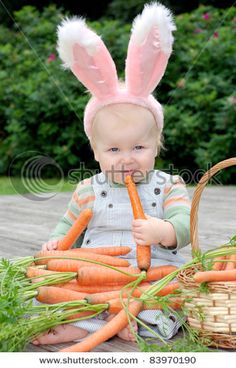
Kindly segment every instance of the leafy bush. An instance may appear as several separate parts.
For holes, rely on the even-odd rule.
[[[0,31],[0,113],[0,138],[1,142],[0,153],[0,173],[5,173],[12,158],[24,151],[33,150],[43,152],[54,158],[64,171],[77,166],[82,161],[86,161],[87,165],[92,165],[93,156],[84,133],[82,123],[84,106],[88,100],[88,96],[83,87],[75,78],[70,71],[64,71],[56,52],[56,27],[61,22],[62,12],[53,6],[47,8],[40,14],[36,8],[27,6],[16,12],[15,17],[17,23],[12,31],[1,26]],[[104,34],[104,38],[107,37],[115,58],[120,58],[123,67],[124,61],[120,54],[122,49],[122,42],[124,43],[123,52],[127,41],[122,29],[119,26],[119,22],[109,21],[102,23],[94,23],[93,27]],[[18,174],[22,163],[20,159],[14,168]],[[117,47],[112,47],[113,40],[117,40]]]
[[[177,17],[177,31],[175,35],[175,40],[174,52],[172,56],[163,82],[171,89],[167,92],[168,98],[164,101],[166,116],[165,140],[168,150],[163,156],[163,160],[172,162],[172,157],[176,157],[177,168],[187,167],[193,171],[198,168],[207,169],[207,166],[235,155],[235,145],[236,131],[235,126],[236,120],[235,75],[233,71],[236,65],[236,46],[233,41],[236,29],[236,8],[221,10],[210,7],[200,7],[190,14],[183,14]],[[235,176],[235,168],[224,171],[222,178],[224,183],[234,182]]]
[[[35,7],[27,6],[13,14],[17,22],[12,30],[0,25],[0,173],[5,174],[12,159],[20,153],[31,150],[43,152],[53,158],[61,167],[65,173],[70,169],[78,167],[80,162],[86,162],[87,168],[96,168],[91,150],[83,130],[83,112],[88,96],[84,88],[75,78],[70,71],[63,71],[56,50],[56,27],[67,14],[54,6],[47,7],[40,13]],[[156,163],[165,169],[170,163],[179,169],[187,168],[193,171],[199,168],[206,169],[209,163],[214,163],[234,155],[235,129],[235,103],[236,99],[234,87],[235,79],[233,72],[236,62],[236,46],[233,41],[236,27],[236,8],[221,10],[203,6],[189,14],[182,14],[176,17],[177,28],[173,54],[170,59],[166,73],[156,92],[156,96],[165,108],[165,145],[167,150],[162,152],[161,158]],[[102,20],[91,23],[91,27],[101,34],[116,63],[119,75],[123,77],[126,53],[131,24],[124,25],[119,20]],[[235,170],[225,170],[222,179],[225,183],[233,183]],[[18,161],[15,167],[15,173],[19,172],[22,163]]]

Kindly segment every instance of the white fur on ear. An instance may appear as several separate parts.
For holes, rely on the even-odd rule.
[[[84,19],[80,17],[74,17],[70,19],[67,18],[63,20],[62,24],[58,26],[57,32],[58,38],[57,50],[61,59],[65,63],[62,65],[66,68],[72,68],[74,61],[73,48],[74,44],[78,43],[86,50],[88,55],[93,56],[97,51],[98,46],[100,38],[97,34],[89,29],[86,24]]]
[[[160,46],[163,52],[170,54],[172,50],[173,38],[172,31],[177,30],[173,20],[171,12],[166,7],[159,3],[152,3],[145,5],[143,12],[134,19],[131,32],[132,32],[133,41],[140,45],[144,42],[149,33],[154,26],[158,27]]]
[[[126,63],[126,84],[129,92],[137,96],[147,96],[153,92],[163,76],[167,66],[168,60],[172,50],[173,39],[172,32],[176,29],[172,17],[171,12],[161,4],[155,2],[145,6],[143,12],[135,18],[132,28],[130,41],[129,42]]]
[[[73,18],[64,20],[58,28],[58,45],[57,49],[60,57],[64,63],[64,67],[70,69],[78,79],[92,94],[100,99],[103,99],[116,93],[118,86],[118,80],[116,68],[113,60],[110,54],[102,40],[97,34],[88,27],[83,18],[73,17]]]

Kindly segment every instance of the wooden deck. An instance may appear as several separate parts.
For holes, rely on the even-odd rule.
[[[0,257],[26,256],[32,255],[41,248],[42,243],[46,241],[49,235],[64,212],[71,195],[71,193],[60,193],[50,199],[43,201],[34,201],[19,195],[12,195],[0,196]],[[236,187],[232,186],[207,187],[203,194],[200,207],[199,214],[200,243],[203,250],[214,247],[226,242],[230,237],[236,234],[235,218],[236,198]],[[114,338],[98,347],[93,351],[108,352],[123,352],[138,351],[136,344],[123,341],[117,337]],[[50,345],[37,347],[30,344],[26,350],[32,352],[57,351],[67,344]],[[188,261],[191,257],[191,249],[190,246],[180,252]],[[190,197],[192,196],[193,188],[189,188]]]

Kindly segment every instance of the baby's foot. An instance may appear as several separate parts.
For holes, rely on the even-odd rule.
[[[118,336],[122,339],[128,341],[135,341],[135,336],[132,332],[132,330],[135,330],[133,331],[137,332],[138,328],[137,323],[136,321],[132,321],[131,323],[133,327],[133,329],[132,329],[131,329],[130,325],[126,325],[128,326],[122,330],[118,333]]]
[[[133,327],[132,331],[129,324],[117,334],[121,339],[128,341],[135,341],[135,337],[132,332],[133,329],[136,333],[138,329],[137,323],[134,319],[131,323]],[[106,321],[109,321],[115,317],[115,316],[116,315],[112,314],[107,317],[109,318],[106,318]]]
[[[89,333],[85,330],[71,325],[61,325],[49,330],[45,333],[41,335],[31,342],[35,345],[54,344],[68,342],[80,339],[86,336]]]

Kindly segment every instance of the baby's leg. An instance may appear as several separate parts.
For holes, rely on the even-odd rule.
[[[87,331],[81,328],[71,325],[64,324],[62,325],[57,326],[54,328],[49,330],[45,333],[41,335],[31,342],[35,345],[54,344],[68,342],[81,339],[81,338],[85,337],[88,333]]]
[[[117,334],[121,339],[128,341],[135,341],[135,336],[132,332],[132,330],[129,324],[126,327]],[[137,332],[138,328],[137,323],[134,319],[131,323],[135,332]],[[115,317],[115,315],[110,315],[106,320],[108,321]]]

